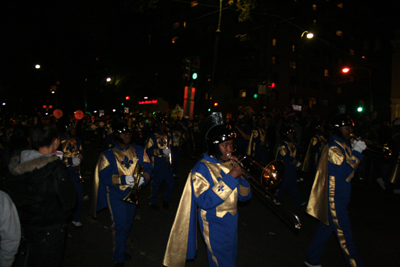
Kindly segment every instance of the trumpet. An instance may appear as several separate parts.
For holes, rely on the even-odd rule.
[[[139,184],[140,178],[141,177],[143,176],[144,169],[142,165],[137,164],[135,168],[133,176],[134,178],[134,182],[128,195],[124,198],[121,200],[128,203],[137,205],[138,203],[138,194],[140,190]]]
[[[360,140],[364,141],[367,147],[366,150],[371,153],[371,155],[382,157],[385,159],[387,159],[391,158],[392,154],[392,150],[390,148],[388,144],[383,144],[383,145],[373,142],[369,140],[364,139],[360,137],[355,136],[354,134],[350,134],[351,138],[352,139],[356,140]]]
[[[275,197],[269,190],[278,186],[283,179],[285,170],[285,166],[282,160],[275,160],[267,165],[261,163],[250,156],[245,154],[237,156],[238,160],[234,159],[231,154],[225,155],[230,159],[233,166],[239,166],[243,168],[245,177],[260,196],[266,201],[276,214],[288,224],[298,230],[301,226],[300,220],[296,214],[292,213],[289,209],[282,205],[278,205],[279,201]]]

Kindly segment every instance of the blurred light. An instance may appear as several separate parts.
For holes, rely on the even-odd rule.
[[[94,113],[97,113],[97,110],[94,110]]]
[[[130,99],[130,96],[126,96],[125,99],[128,100]]]
[[[114,112],[116,112],[116,109],[111,110]]]
[[[271,85],[267,86],[270,88],[271,88],[271,89],[275,87],[275,83],[273,82],[272,81]]]
[[[357,109],[357,112],[362,112],[363,111],[363,107],[359,106]]]
[[[107,80],[105,81],[110,82],[111,80],[111,78],[109,77],[105,79]]]
[[[212,110],[209,108],[208,111],[209,112]]]
[[[46,115],[48,115],[47,111],[45,114]]]
[[[38,64],[36,64],[35,67],[35,69],[40,69],[42,67]]]
[[[145,95],[144,99],[148,99],[147,95],[146,97]]]
[[[46,108],[48,107],[45,105],[43,105],[44,110]]]
[[[2,105],[5,106],[6,104],[7,103],[3,102]]]
[[[54,107],[51,105],[49,105],[49,108],[52,109]]]
[[[342,70],[343,73],[348,73],[350,70],[350,68],[346,67],[345,66]]]
[[[218,103],[216,101],[214,104],[214,107],[217,107],[218,105]]]
[[[51,91],[52,94],[55,94],[55,91]]]
[[[121,106],[124,106],[124,103],[121,103]]]
[[[314,34],[310,32],[309,33],[308,32],[306,36],[309,40],[310,39],[314,37]]]
[[[195,80],[197,79],[198,75],[195,71],[192,75],[192,79]]]
[[[256,98],[258,97],[258,94],[254,94],[253,97]]]

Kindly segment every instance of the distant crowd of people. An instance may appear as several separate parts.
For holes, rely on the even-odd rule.
[[[392,172],[399,163],[400,139],[400,117],[391,123],[378,120],[376,111],[354,120],[345,113],[340,112],[323,119],[306,108],[297,112],[289,105],[285,109],[257,114],[249,107],[241,109],[235,117],[223,118],[219,112],[207,117],[173,117],[168,113],[141,113],[125,114],[108,117],[86,116],[81,119],[65,116],[61,117],[19,116],[1,119],[0,132],[0,196],[2,200],[0,210],[0,266],[44,266],[62,266],[67,222],[76,227],[82,227],[81,210],[83,195],[80,167],[85,155],[86,144],[92,143],[105,148],[96,165],[91,214],[95,218],[98,211],[108,207],[112,221],[114,261],[115,266],[122,266],[132,256],[127,253],[126,242],[133,223],[137,201],[136,193],[141,186],[151,184],[149,207],[154,210],[161,209],[158,200],[162,188],[162,209],[169,209],[182,156],[198,161],[188,179],[171,233],[164,260],[164,266],[179,266],[196,255],[193,228],[197,216],[207,248],[210,266],[235,266],[237,250],[237,200],[245,201],[252,197],[251,188],[242,167],[225,164],[246,154],[264,165],[280,159],[285,165],[285,175],[275,195],[274,205],[280,205],[284,194],[289,193],[296,207],[307,206],[307,212],[321,221],[306,257],[305,266],[319,266],[324,244],[333,232],[338,236],[348,266],[364,266],[354,247],[347,211],[350,195],[350,180],[356,176],[360,181],[377,183],[382,189],[400,193],[399,178],[394,186],[390,183],[400,174]],[[306,176],[315,178],[310,200],[300,194],[297,185]],[[181,227],[187,229],[188,236],[181,236]],[[325,188],[329,184],[335,184],[336,191],[331,192],[332,187]],[[175,256],[176,249],[184,249],[187,253],[180,252]],[[332,201],[327,194],[339,196]],[[183,244],[175,243],[185,237]]]

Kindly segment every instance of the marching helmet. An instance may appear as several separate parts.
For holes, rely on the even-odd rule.
[[[124,141],[119,137],[119,133],[120,134],[127,132],[128,132],[129,134],[130,130],[127,124],[123,123],[124,122],[120,122],[115,126],[111,128],[113,128],[113,132],[115,140],[118,142],[122,143]]]
[[[222,156],[222,154],[218,145],[229,140],[233,140],[236,138],[236,134],[230,125],[224,124],[220,124],[214,126],[208,130],[206,137],[206,142],[208,150],[208,154],[211,156],[215,156],[218,158]]]
[[[343,126],[354,126],[354,122],[347,114],[343,113],[344,114],[339,114],[335,116],[331,119],[330,124],[333,129],[342,127]]]
[[[295,134],[295,131],[290,125],[284,124],[281,129],[280,132],[283,137],[286,137],[288,134],[293,133]]]
[[[343,139],[343,135],[340,129],[340,127],[345,126],[354,126],[355,124],[354,122],[347,114],[343,113],[341,114],[335,115],[330,121],[330,125],[333,134]]]

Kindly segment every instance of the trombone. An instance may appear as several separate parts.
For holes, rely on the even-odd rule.
[[[121,200],[123,201],[132,204],[138,205],[138,194],[140,190],[141,186],[140,188],[139,185],[140,177],[143,176],[144,169],[142,165],[137,164],[135,167],[134,171],[132,176],[134,177],[134,183],[132,186],[130,191],[126,197]]]
[[[284,221],[296,229],[301,229],[301,224],[297,215],[291,212],[289,209],[282,205],[278,205],[278,201],[275,197],[269,190],[278,186],[283,179],[285,170],[285,166],[282,160],[275,160],[267,165],[261,163],[247,154],[236,156],[239,160],[237,161],[231,158],[231,154],[226,155],[230,158],[233,165],[242,167],[244,169],[246,177],[252,186],[262,197]]]

